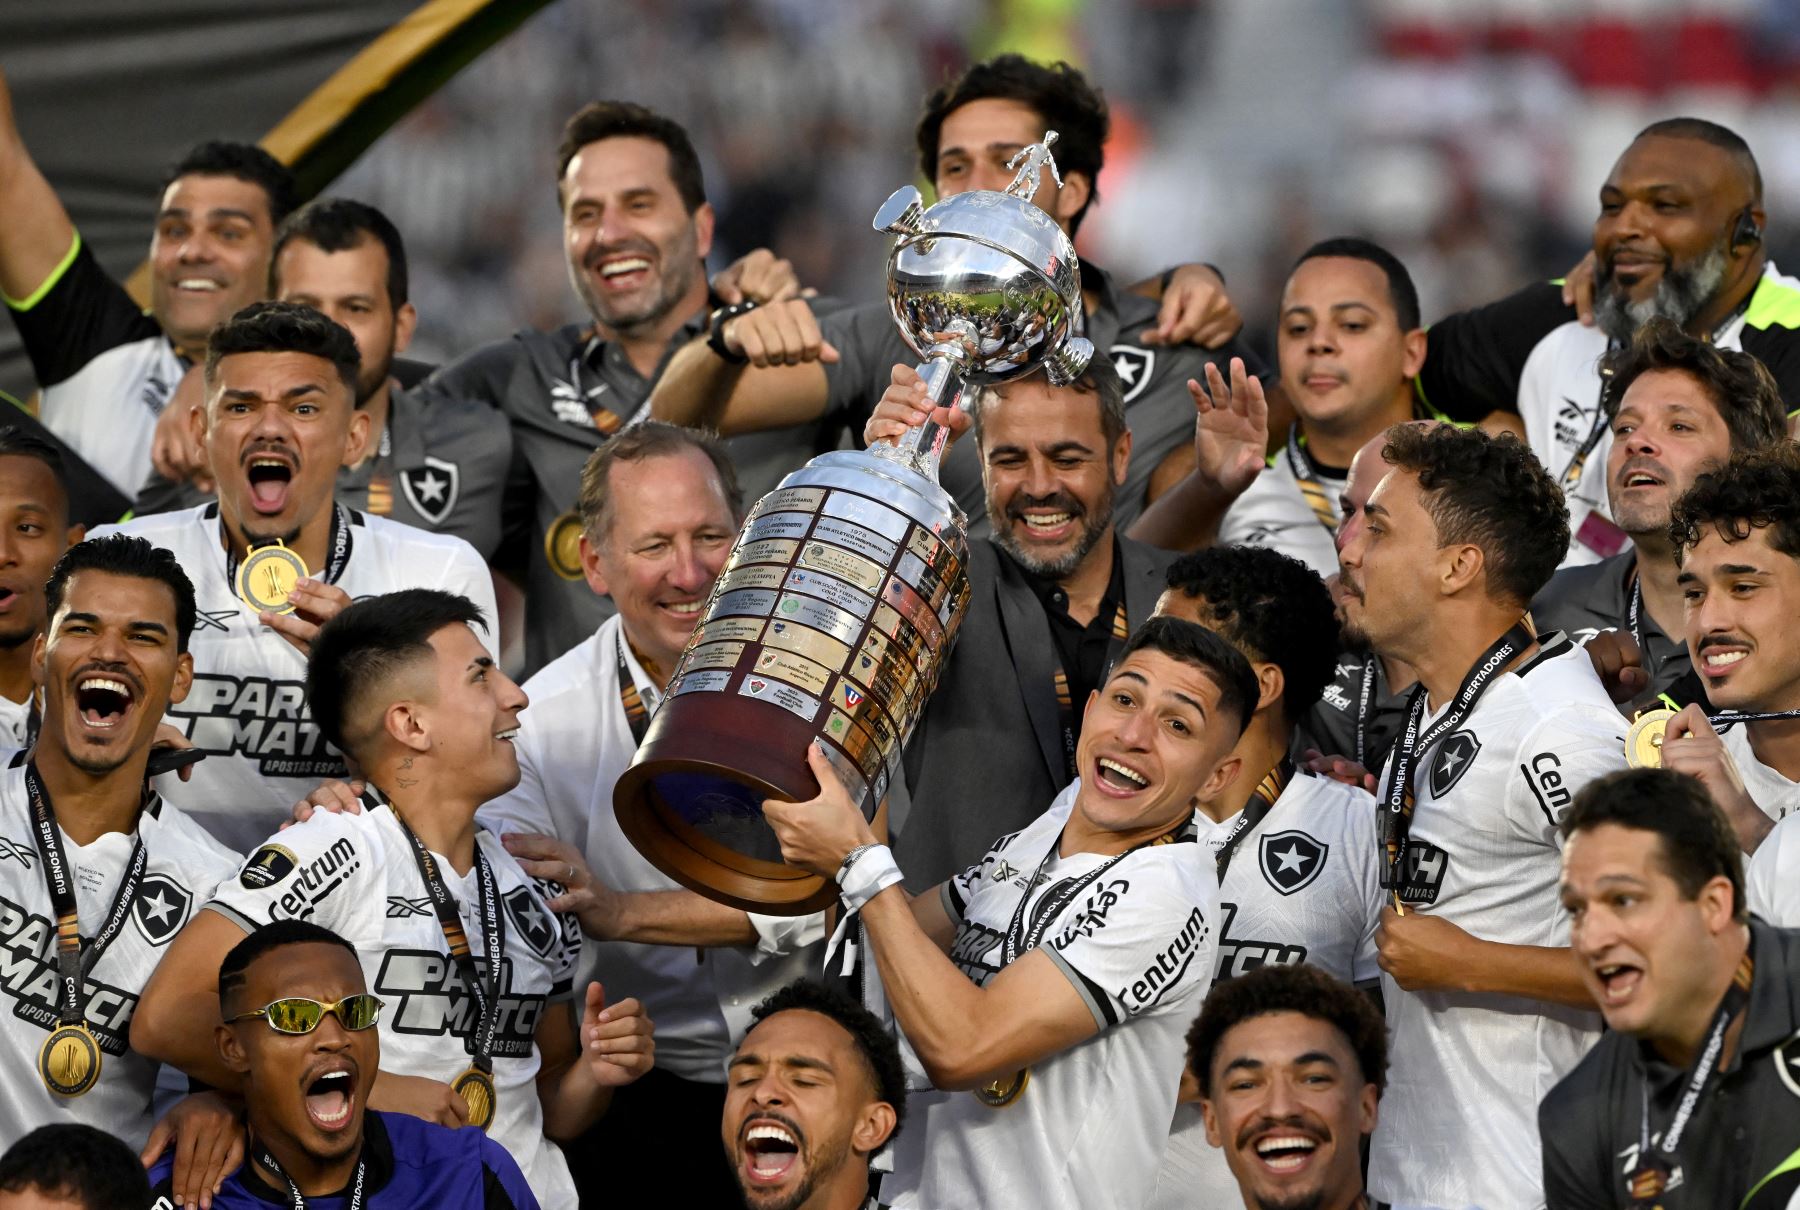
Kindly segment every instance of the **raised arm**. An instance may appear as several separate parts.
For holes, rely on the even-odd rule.
[[[654,418],[677,424],[713,428],[728,436],[810,422],[825,414],[829,385],[821,363],[838,361],[838,351],[824,339],[808,302],[795,299],[763,305],[733,316],[720,324],[720,340],[730,356],[721,356],[703,335],[676,353],[651,394],[650,405]]]
[[[16,124],[6,73],[0,70],[0,216],[0,295],[13,302],[25,302],[32,297],[72,251],[76,235],[72,221],[49,183],[31,157]]]
[[[218,1089],[237,1090],[242,1078],[225,1066],[217,1050],[214,1033],[221,1019],[218,992],[218,973],[224,957],[245,935],[245,929],[234,920],[216,911],[201,909],[181,931],[158,964],[140,998],[130,1028],[131,1049],[172,1066]]]

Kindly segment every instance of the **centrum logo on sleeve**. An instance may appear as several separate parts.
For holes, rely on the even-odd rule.
[[[1154,1005],[1168,989],[1179,981],[1189,968],[1201,942],[1210,934],[1210,928],[1197,906],[1191,912],[1177,936],[1131,984],[1115,993],[1115,997],[1133,1016]]]

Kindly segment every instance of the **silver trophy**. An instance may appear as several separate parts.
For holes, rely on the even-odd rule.
[[[870,817],[900,769],[900,753],[940,675],[968,604],[966,517],[936,480],[946,432],[930,423],[895,444],[817,456],[753,507],[634,761],[615,789],[615,810],[626,835],[653,864],[681,883],[723,903],[770,914],[801,914],[832,901],[832,884],[786,864],[760,809],[765,798],[801,800],[818,793],[805,750],[815,740]],[[1015,156],[1018,174],[1006,192],[976,191],[947,198],[925,211],[916,188],[901,188],[879,210],[876,229],[900,234],[887,268],[891,308],[906,342],[919,353],[933,402],[955,407],[967,388],[1017,379],[1042,365],[1058,385],[1077,378],[1094,353],[1090,342],[1071,334],[1081,310],[1078,261],[1068,237],[1031,200],[1055,134]]]

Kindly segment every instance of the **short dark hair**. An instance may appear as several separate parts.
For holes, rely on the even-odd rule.
[[[1722,149],[1737,157],[1751,180],[1754,200],[1760,204],[1763,196],[1763,181],[1759,165],[1748,143],[1734,131],[1716,122],[1696,117],[1680,116],[1657,121],[1640,131],[1633,142],[1651,136],[1690,139],[1701,141]]]
[[[1559,828],[1564,840],[1607,823],[1654,834],[1660,838],[1660,862],[1686,899],[1693,900],[1714,877],[1725,877],[1733,890],[1734,919],[1745,920],[1747,915],[1741,848],[1732,828],[1704,785],[1694,776],[1665,769],[1648,767],[1620,770],[1586,783],[1575,797]]]
[[[388,217],[375,207],[354,199],[334,197],[314,200],[293,213],[282,224],[276,235],[270,265],[270,293],[279,294],[278,260],[285,247],[298,239],[329,253],[350,251],[369,238],[379,242],[387,256],[387,294],[392,308],[397,311],[408,302],[409,282],[406,252],[401,234]]]
[[[879,1100],[890,1105],[895,1112],[895,1126],[886,1143],[897,1137],[905,1120],[907,1091],[904,1069],[898,1045],[892,1034],[874,1014],[841,991],[816,981],[802,978],[789,983],[764,1000],[752,1010],[752,1028],[777,1013],[796,1010],[814,1012],[832,1019],[849,1034],[859,1055],[866,1065]]]
[[[180,178],[192,175],[232,177],[260,187],[265,194],[272,226],[279,226],[300,203],[300,191],[291,170],[259,145],[231,141],[208,141],[196,145],[170,167],[161,184],[162,191]]]
[[[1608,377],[1603,397],[1608,416],[1615,416],[1629,387],[1647,372],[1678,371],[1687,374],[1703,388],[1728,428],[1732,453],[1742,453],[1787,441],[1787,410],[1775,379],[1759,359],[1745,352],[1723,348],[1687,334],[1673,320],[1657,316],[1638,328],[1630,344],[1608,355],[1605,366]]]
[[[1389,428],[1382,456],[1392,466],[1417,476],[1424,495],[1424,507],[1434,521],[1440,546],[1464,542],[1478,546],[1484,553],[1489,594],[1526,606],[1549,579],[1566,553],[1570,532],[1564,495],[1528,446],[1509,433],[1493,437],[1477,429],[1402,423]]]
[[[134,1210],[151,1205],[152,1192],[144,1166],[131,1147],[108,1133],[83,1123],[63,1122],[38,1127],[17,1140],[0,1157],[0,1192],[19,1193],[35,1190],[58,1201],[73,1202],[87,1210]]]
[[[297,919],[276,919],[251,931],[232,947],[221,962],[218,979],[218,986],[221,1005],[242,990],[247,982],[249,969],[257,959],[277,949],[298,944],[325,944],[339,946],[360,962],[355,947],[339,934],[310,921]]]
[[[361,358],[353,336],[348,330],[314,308],[290,302],[260,301],[248,305],[214,328],[209,337],[204,370],[205,380],[209,385],[216,381],[218,362],[233,354],[291,352],[312,355],[331,362],[354,397]]]
[[[1753,529],[1768,528],[1768,540],[1773,549],[1800,560],[1800,447],[1785,441],[1732,459],[1725,467],[1699,476],[1674,505],[1669,534],[1680,562],[1710,528],[1730,543],[1745,540]]]
[[[192,583],[173,553],[140,537],[115,532],[78,543],[64,552],[54,566],[45,587],[47,614],[53,618],[62,605],[69,580],[78,572],[93,571],[160,582],[169,588],[175,603],[177,651],[185,653],[196,621],[196,600]]]
[[[1128,424],[1123,384],[1115,364],[1106,352],[1096,349],[1084,372],[1067,386],[1079,393],[1096,395],[1100,410],[1100,422],[1109,460],[1113,448],[1128,429]],[[980,446],[983,413],[991,397],[990,392],[1003,392],[1008,384],[976,390],[970,408],[976,443]]]
[[[1336,673],[1336,659],[1341,648],[1339,630],[1330,593],[1316,573],[1296,559],[1271,549],[1231,545],[1206,549],[1183,556],[1166,571],[1166,587],[1203,601],[1209,625],[1254,661],[1274,663],[1281,670],[1285,684],[1281,705],[1284,719],[1295,722],[1316,703]]]
[[[606,139],[620,137],[646,138],[662,144],[668,152],[670,175],[687,210],[691,214],[707,201],[700,159],[688,133],[679,123],[644,106],[627,101],[597,101],[584,106],[569,118],[564,127],[557,153],[557,186],[559,201],[563,199],[564,180],[570,164],[583,147]]]
[[[1315,966],[1270,964],[1213,986],[1187,1036],[1187,1064],[1208,1100],[1212,1096],[1211,1070],[1220,1041],[1229,1030],[1250,1019],[1280,1013],[1293,1013],[1329,1023],[1345,1038],[1356,1057],[1363,1081],[1375,1085],[1378,1095],[1385,1089],[1388,1052],[1385,1020],[1367,996]]]
[[[366,697],[390,682],[402,668],[431,655],[429,638],[444,627],[460,623],[486,631],[487,623],[478,607],[466,597],[436,589],[410,588],[357,600],[323,625],[311,645],[306,677],[307,697],[313,720],[326,740],[343,752],[356,755],[345,729],[346,720]]]
[[[926,180],[936,181],[942,125],[951,112],[971,102],[990,98],[1016,101],[1032,109],[1060,137],[1051,149],[1060,173],[1082,172],[1089,184],[1088,200],[1069,222],[1073,235],[1090,207],[1099,199],[1098,181],[1104,162],[1104,146],[1111,126],[1108,105],[1101,91],[1078,69],[1061,60],[1047,66],[1012,52],[972,64],[959,77],[945,82],[926,97],[915,131],[921,171]]]
[[[1317,242],[1303,252],[1289,270],[1289,277],[1310,259],[1343,258],[1368,262],[1382,271],[1387,280],[1391,303],[1395,311],[1398,325],[1402,332],[1409,332],[1422,326],[1422,312],[1416,287],[1410,273],[1400,259],[1387,249],[1369,240],[1356,237],[1334,237]]]
[[[589,541],[597,544],[606,540],[611,522],[610,472],[617,463],[634,463],[655,457],[675,455],[690,449],[701,451],[713,464],[735,522],[743,516],[743,493],[730,457],[722,442],[713,433],[646,418],[626,427],[597,447],[584,464],[579,480],[577,510]]]
[[[0,423],[0,456],[18,456],[38,460],[50,471],[64,497],[65,516],[70,502],[70,492],[66,466],[61,450],[52,442],[37,432],[18,424]]]
[[[1220,691],[1220,711],[1237,721],[1236,735],[1241,736],[1255,710],[1259,694],[1256,679],[1247,659],[1237,648],[1213,630],[1186,620],[1167,616],[1153,616],[1142,623],[1133,631],[1112,668],[1115,672],[1133,653],[1143,650],[1152,650],[1205,671]]]

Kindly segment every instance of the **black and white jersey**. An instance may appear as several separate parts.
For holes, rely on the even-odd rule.
[[[1491,682],[1462,726],[1417,757],[1414,808],[1401,898],[1410,910],[1441,916],[1478,938],[1508,944],[1547,947],[1568,946],[1568,919],[1560,904],[1560,821],[1582,786],[1624,766],[1624,724],[1583,651],[1557,634],[1544,637],[1537,657]],[[1382,982],[1391,1036],[1388,1085],[1370,1155],[1369,1190],[1379,1200],[1408,1205],[1531,1210],[1544,1204],[1535,1110],[1544,1093],[1574,1066],[1599,1033],[1599,1015],[1518,997],[1404,990],[1385,973]],[[1420,723],[1427,730],[1442,708]]]
[[[1744,864],[1746,902],[1750,911],[1772,924],[1785,929],[1800,929],[1800,812],[1789,815],[1775,826]]]
[[[1041,947],[1081,995],[1099,1030],[1095,1036],[1033,1067],[1021,1094],[1007,1106],[990,1106],[971,1092],[926,1094],[918,1172],[895,1174],[903,1188],[894,1207],[927,1210],[1011,1206],[1076,1210],[1140,1210],[1151,1191],[1174,1108],[1187,1029],[1212,978],[1218,930],[1217,885],[1210,858],[1189,829],[1179,841],[1139,848],[1108,869],[1044,925]],[[1108,859],[1090,852],[1060,858],[1055,851],[1070,808],[1061,800],[1025,829],[997,842],[981,862],[942,886],[944,905],[958,931],[949,956],[968,977],[983,986],[1001,970],[1003,942],[1022,898],[1029,897],[1024,918],[1033,928],[1035,914],[1057,890],[1103,866]],[[1047,854],[1042,878],[1032,881]]]
[[[193,686],[184,702],[173,704],[166,719],[209,756],[196,765],[187,783],[170,774],[158,779],[158,788],[223,843],[236,851],[247,851],[287,820],[292,806],[325,778],[346,776],[342,757],[327,745],[313,721],[304,696],[306,658],[298,648],[261,623],[237,595],[229,578],[223,526],[215,504],[95,529],[89,536],[125,532],[172,551],[194,582],[198,613],[190,645],[194,666]],[[496,616],[492,579],[480,557],[466,542],[346,510],[349,552],[337,584],[355,600],[411,587],[437,588],[470,598],[491,623]]]
[[[379,1027],[382,1070],[449,1083],[472,1064],[479,1004],[458,973],[410,842],[392,811],[385,804],[358,814],[317,812],[308,821],[278,833],[252,851],[239,876],[224,881],[208,906],[249,931],[278,919],[306,919],[336,932],[357,949],[369,991],[386,1001]],[[482,830],[476,841],[491,867],[503,904],[504,943],[493,1069],[498,1101],[488,1134],[512,1153],[544,1206],[574,1207],[573,1183],[560,1150],[544,1137],[542,1109],[534,1083],[541,1064],[535,1034],[546,1012],[566,1012],[582,940],[575,920],[550,913],[546,900],[559,891],[527,876],[494,835]],[[442,855],[433,855],[445,885],[455,900],[482,979],[490,979],[479,904],[479,872],[473,867],[460,878]]]
[[[1720,739],[1738,771],[1747,792],[1760,809],[1772,819],[1779,821],[1800,809],[1800,785],[1776,769],[1763,763],[1756,755],[1751,743],[1748,725],[1741,724],[1721,729]]]
[[[24,299],[5,299],[31,362],[40,392],[39,412],[44,424],[109,481],[127,499],[133,498],[151,469],[150,453],[155,423],[188,368],[160,327],[103,268],[77,234],[66,258],[32,294]]]
[[[40,1079],[37,1066],[40,1049],[58,1024],[56,921],[37,845],[22,759],[0,771],[0,982],[7,1023],[0,1033],[6,1073],[0,1084],[0,1139],[15,1141],[33,1128],[55,1122],[78,1122],[96,1127],[139,1148],[148,1136],[159,1064],[129,1049],[128,1032],[141,992],[171,941],[221,881],[232,878],[240,861],[173,806],[154,799],[140,816],[137,833],[145,847],[145,874],[129,918],[86,977],[86,1018],[103,1052],[100,1080],[86,1095],[70,1098],[51,1093]],[[63,857],[73,868],[81,934],[89,939],[100,931],[131,859],[134,837],[115,831],[82,846],[61,835]]]

